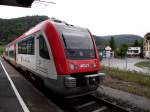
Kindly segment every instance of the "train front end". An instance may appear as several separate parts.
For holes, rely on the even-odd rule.
[[[61,59],[58,65],[59,71],[63,71],[59,74],[58,75],[57,84],[55,84],[55,88],[58,84],[59,86],[60,87],[56,89],[56,91],[65,96],[70,96],[79,95],[92,92],[96,90],[103,79],[105,75],[104,73],[100,73],[101,67],[99,58],[98,53],[94,39],[88,29],[82,28],[67,24],[55,24],[59,37],[62,47],[64,53],[65,63],[64,63],[63,59]],[[63,56],[58,56],[59,58],[64,56],[62,55]],[[60,64],[63,63],[65,64]]]

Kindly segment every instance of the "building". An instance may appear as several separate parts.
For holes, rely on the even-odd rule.
[[[97,48],[99,52],[99,56],[101,60],[105,57],[105,46],[101,45],[98,45]]]
[[[108,46],[98,45],[97,48],[99,52],[100,59],[106,58],[110,58],[114,57],[114,52],[112,51],[110,46]]]
[[[114,50],[113,52],[110,46],[106,46],[105,48],[106,54],[105,52],[106,58],[110,58],[114,57]]]
[[[127,54],[127,56],[133,57],[140,56],[141,51],[141,47],[128,47]]]
[[[147,33],[144,37],[144,42],[143,49],[144,51],[143,50],[144,54],[145,59],[146,58],[150,58],[150,33]]]

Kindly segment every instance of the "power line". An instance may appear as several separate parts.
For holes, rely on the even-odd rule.
[[[38,2],[44,4],[42,3],[47,3],[56,4],[56,3],[52,1],[48,2],[50,1],[37,0],[34,0],[34,2]]]

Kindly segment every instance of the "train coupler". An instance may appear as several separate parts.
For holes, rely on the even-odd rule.
[[[97,73],[99,74],[95,74],[87,75],[84,77],[86,81],[86,85],[90,86],[91,85],[98,85],[103,82],[104,76],[105,78],[105,73]]]
[[[65,87],[70,88],[75,88],[76,86],[76,78],[69,76],[67,78],[66,76],[64,82],[65,80],[64,84],[65,82]]]

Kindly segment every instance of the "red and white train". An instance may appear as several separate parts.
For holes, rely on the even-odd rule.
[[[44,84],[52,90],[64,96],[71,96],[83,93],[91,92],[96,90],[104,75],[101,73],[99,71],[101,67],[99,63],[99,58],[96,46],[94,39],[88,29],[77,27],[58,20],[49,20],[44,21],[37,25],[33,28],[28,31],[6,46],[5,51],[4,58],[9,61],[15,66],[20,68],[28,72],[35,79],[40,79]]]

